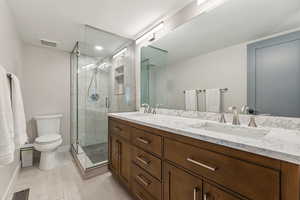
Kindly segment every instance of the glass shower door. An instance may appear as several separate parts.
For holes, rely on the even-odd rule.
[[[76,45],[70,57],[71,61],[71,126],[72,154],[80,170],[83,175],[102,173],[107,168],[108,158],[108,119],[107,112],[112,111],[120,112],[124,110],[129,111],[135,108],[134,99],[131,99],[132,93],[130,93],[132,86],[130,76],[132,72],[133,51],[127,51],[116,58],[113,56],[122,49],[124,45],[129,45],[132,41],[121,37],[89,26],[85,26],[84,37]],[[123,74],[127,81],[124,85],[124,93],[120,94],[116,94],[115,89],[117,83],[114,76],[118,67],[123,66]]]
[[[98,67],[83,71],[79,75],[78,79],[79,85],[79,95],[80,99],[78,108],[79,108],[79,124],[78,140],[83,152],[87,157],[86,166],[93,166],[107,161],[108,155],[107,145],[108,131],[107,115],[108,111],[109,83],[109,71],[100,70]],[[79,61],[81,68],[85,68],[87,66],[95,64],[96,65],[98,63],[87,63],[81,64],[86,59],[82,57]]]
[[[166,65],[167,60],[168,52],[158,48],[152,46],[142,47],[141,52],[141,104],[147,104],[153,107],[157,106],[158,104],[163,105],[168,105],[167,100],[168,93],[164,92],[171,90],[168,88],[170,84],[168,81],[168,75]]]
[[[109,66],[105,68],[99,67],[102,63],[99,58],[85,55],[79,52],[84,48],[84,44],[78,42],[71,55],[71,133],[72,150],[76,153],[76,158],[77,158],[84,169],[87,169],[107,163],[108,155],[108,123],[107,114],[109,110],[110,82],[110,70]]]
[[[71,68],[70,79],[71,81],[70,86],[71,84],[70,92],[71,114],[70,112],[71,117],[70,124],[70,128],[72,149],[77,153],[78,151],[78,114],[77,110],[78,104],[77,105],[78,99],[78,95],[77,87],[78,89],[77,83],[78,69],[78,65],[79,49],[78,44],[77,42],[71,54],[70,59]]]

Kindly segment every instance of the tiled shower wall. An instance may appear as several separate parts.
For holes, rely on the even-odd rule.
[[[126,52],[124,57],[122,57],[122,56],[112,60],[111,79],[111,86],[110,107],[109,111],[112,112],[124,112],[135,111],[136,109],[136,84],[135,80],[134,53],[135,52],[134,45],[130,45],[132,46],[127,47],[127,52]],[[115,84],[115,80],[114,76],[116,67],[123,65],[124,67],[124,71],[125,75],[124,80],[124,94],[119,95],[115,94],[115,90],[114,86]]]
[[[119,57],[115,59],[106,59],[105,62],[110,63],[111,67],[105,71],[99,71],[97,75],[98,93],[100,97],[99,101],[93,103],[88,97],[88,90],[94,71],[93,69],[87,70],[81,70],[78,74],[78,133],[80,144],[84,146],[107,142],[107,119],[106,112],[117,112],[134,111],[136,103],[135,100],[135,75],[133,62],[134,56],[134,47],[129,47],[127,52],[124,57]],[[115,80],[114,75],[116,66],[117,67],[121,65],[124,65],[124,86],[125,90],[124,94],[116,95],[114,90]],[[96,58],[82,55],[79,57],[78,64],[79,68],[100,61]],[[74,102],[77,94],[75,84],[73,84],[71,97]],[[76,118],[73,117],[72,124],[72,132],[76,134]],[[109,108],[108,111],[105,105],[106,101],[105,97],[109,97]],[[76,107],[73,106],[71,115],[76,116]],[[76,73],[73,73],[73,79],[76,79]]]

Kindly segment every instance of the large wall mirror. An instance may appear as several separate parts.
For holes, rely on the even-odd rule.
[[[148,104],[152,106],[160,104],[162,108],[209,112],[228,112],[228,107],[235,106],[240,109],[245,106],[249,112],[261,115],[300,117],[300,31],[297,31],[300,26],[300,0],[228,0],[225,4],[207,13],[202,14],[182,25],[156,41],[141,49],[141,104]]]

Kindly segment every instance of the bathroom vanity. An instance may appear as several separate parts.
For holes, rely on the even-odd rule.
[[[210,129],[206,127],[218,127],[219,123],[196,119],[159,115],[136,113],[109,114],[109,167],[114,176],[131,192],[136,199],[143,200],[248,200],[300,200],[300,155],[296,141],[283,144],[284,140],[278,139],[278,134],[283,134],[284,129],[271,129],[255,128],[247,129],[247,127],[239,126],[241,132],[252,132],[255,136],[240,136],[232,126],[233,131],[226,133],[218,133],[218,129]],[[295,133],[287,131],[285,138],[292,137]]]

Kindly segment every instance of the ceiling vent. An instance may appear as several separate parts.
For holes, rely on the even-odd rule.
[[[50,47],[57,47],[57,42],[46,40],[42,39],[40,40],[42,45]]]

